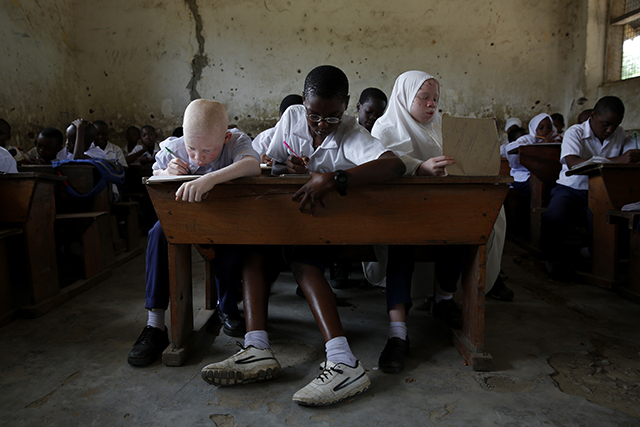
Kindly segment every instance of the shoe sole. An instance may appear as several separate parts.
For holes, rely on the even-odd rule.
[[[366,387],[352,394],[336,400],[328,402],[322,403],[312,402],[308,402],[300,400],[293,399],[293,402],[303,406],[317,407],[324,406],[332,405],[350,399],[359,395],[370,389],[371,385],[370,382]]]
[[[276,378],[281,372],[281,367],[276,367],[274,368],[268,368],[265,370],[260,370],[256,373],[248,377],[242,371],[224,370],[202,370],[201,375],[203,380],[208,383],[218,387],[222,387],[260,382],[270,380]]]

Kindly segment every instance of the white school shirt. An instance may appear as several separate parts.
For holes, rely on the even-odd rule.
[[[11,153],[3,147],[0,147],[0,173],[18,173],[17,168],[17,164]]]
[[[236,129],[231,129],[232,137],[224,146],[220,154],[214,161],[207,165],[199,168],[192,159],[188,156],[184,141],[184,137],[175,138],[171,137],[160,143],[160,150],[156,155],[156,160],[152,167],[153,170],[165,170],[172,159],[171,154],[164,148],[166,147],[179,158],[188,163],[191,175],[203,175],[223,168],[242,159],[247,156],[252,157],[259,161],[259,157],[255,151],[251,148],[251,139],[244,133]]]
[[[524,135],[516,140],[506,145],[504,150],[510,166],[510,173],[515,182],[526,182],[530,176],[530,171],[519,163],[519,154],[508,154],[509,151],[520,146],[534,144],[541,139],[530,135]]]
[[[113,143],[108,142],[103,150],[106,155],[106,159],[111,160],[117,160],[123,167],[128,167],[124,154],[121,148]]]
[[[143,144],[139,143],[135,146],[129,154],[130,155],[138,152],[142,150],[146,151],[133,163],[139,163],[140,159],[150,159],[161,150],[157,142],[154,144],[153,154],[154,155],[150,155],[146,148]]]
[[[271,158],[281,163],[286,163],[287,157],[294,154],[283,144],[284,140],[297,155],[309,157],[308,168],[310,172],[318,172],[325,173],[340,170],[346,170],[377,159],[388,150],[362,126],[357,123],[355,118],[350,116],[343,116],[342,121],[336,130],[327,136],[320,146],[314,150],[313,141],[306,118],[306,108],[302,105],[293,105],[288,108],[276,125],[271,144],[266,154]]]
[[[105,152],[93,143],[92,143],[88,150],[84,152],[85,155],[91,158],[100,159],[107,159]],[[71,159],[72,160],[74,155],[73,152],[68,152],[67,155],[67,159]]]
[[[562,165],[562,169],[557,183],[570,187],[577,190],[588,190],[588,176],[584,175],[578,175],[566,176],[566,172],[569,170],[565,158],[570,155],[575,155],[581,158],[589,159],[594,156],[611,157],[615,157],[620,155],[632,148],[632,141],[631,137],[625,138],[625,133],[623,127],[618,127],[614,133],[602,143],[593,133],[591,128],[590,119],[581,124],[575,124],[565,131],[561,149],[560,161]]]
[[[273,135],[275,131],[275,127],[266,130],[257,135],[255,139],[252,142],[252,146],[254,150],[259,154],[257,155],[262,155],[266,153],[271,142]]]

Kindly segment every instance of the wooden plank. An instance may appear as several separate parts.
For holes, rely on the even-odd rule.
[[[191,247],[187,244],[169,244],[169,275],[171,302],[170,306],[171,318],[171,328],[173,348],[177,348],[182,347],[188,337],[193,330],[193,313],[192,290]]]

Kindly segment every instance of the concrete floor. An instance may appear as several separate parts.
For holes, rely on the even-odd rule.
[[[450,333],[426,312],[419,298],[408,322],[413,347],[403,374],[388,375],[376,370],[378,355],[386,341],[385,298],[381,287],[338,290],[341,317],[354,352],[368,369],[373,388],[351,401],[325,408],[303,408],[291,402],[292,394],[317,375],[317,368],[324,356],[322,339],[304,300],[297,297],[290,273],[283,273],[274,286],[270,306],[270,335],[274,351],[284,367],[281,377],[271,382],[219,389],[205,383],[200,377],[201,367],[235,353],[237,340],[217,333],[208,335],[205,344],[180,367],[165,367],[159,362],[147,368],[133,368],[126,363],[127,354],[147,320],[144,308],[144,258],[140,256],[117,269],[113,277],[37,320],[17,320],[0,329],[0,426],[226,426],[326,426],[333,425],[374,426],[550,425],[561,426],[640,426],[640,306],[593,286],[552,282],[538,271],[535,260],[509,243],[502,261],[508,284],[517,294],[512,303],[487,300],[486,349],[495,359],[495,371],[478,374],[465,365],[450,341]],[[202,262],[194,255],[194,282],[202,283]],[[202,289],[197,286],[196,301],[202,301]]]

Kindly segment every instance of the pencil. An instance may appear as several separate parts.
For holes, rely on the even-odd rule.
[[[306,168],[306,163],[283,139],[284,146],[285,145],[292,153],[293,154],[302,161],[303,164]]]
[[[183,160],[173,153],[168,147],[164,147],[170,154],[174,159],[181,160],[183,162],[189,164]],[[189,173],[191,173],[190,169],[187,167],[188,174]]]

